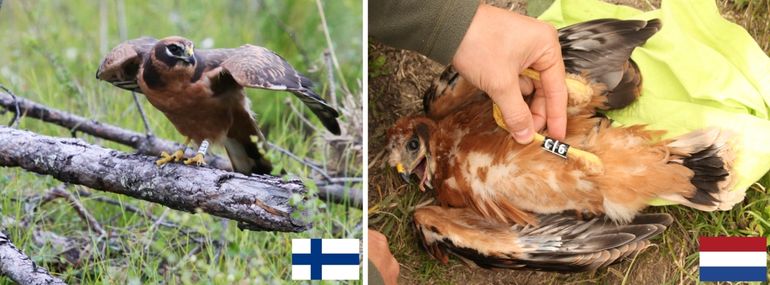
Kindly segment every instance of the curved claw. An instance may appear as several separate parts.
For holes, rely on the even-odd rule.
[[[183,163],[187,165],[194,164],[198,166],[201,166],[206,164],[204,159],[204,155],[200,153],[197,153],[194,157],[187,159]]]
[[[161,154],[161,158],[156,161],[156,165],[160,166],[173,161],[173,162],[177,162],[181,160],[182,159],[184,155],[184,151],[182,150],[178,150],[172,154],[168,154],[167,152],[163,151]]]

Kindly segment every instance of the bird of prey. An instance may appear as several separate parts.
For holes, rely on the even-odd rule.
[[[265,48],[252,45],[244,45],[239,48],[196,50],[192,41],[178,36],[172,36],[160,40],[144,37],[121,43],[105,56],[96,74],[96,78],[107,81],[120,88],[144,94],[150,103],[164,114],[182,135],[188,137],[185,146],[192,141],[200,146],[197,155],[185,160],[185,164],[203,164],[205,154],[210,142],[224,145],[234,170],[246,174],[254,173],[263,174],[270,173],[272,165],[261,153],[256,143],[251,140],[253,136],[262,137],[250,108],[250,103],[244,92],[244,87],[291,92],[307,105],[329,131],[339,135],[340,130],[337,120],[338,112],[313,91],[311,81],[297,71],[279,55]],[[160,165],[183,159],[184,150],[179,150],[172,154],[163,153],[161,159],[156,162]]]
[[[589,271],[613,264],[644,250],[650,245],[650,239],[664,231],[674,221],[670,215],[660,213],[640,214],[627,224],[618,224],[604,217],[596,217],[584,220],[579,219],[573,214],[561,214],[541,215],[537,217],[538,225],[512,225],[485,218],[468,208],[450,208],[435,206],[426,206],[415,209],[413,222],[422,246],[433,257],[446,265],[450,253],[457,256],[466,264],[486,268],[522,269],[566,272]]]
[[[408,182],[412,174],[418,177],[420,189],[433,188],[440,206],[470,210],[489,223],[510,224],[549,227],[550,220],[544,221],[537,215],[574,212],[576,216],[604,215],[608,219],[619,224],[634,224],[634,218],[653,199],[662,198],[705,211],[729,209],[744,198],[742,191],[730,191],[734,177],[731,166],[734,156],[730,132],[717,129],[700,130],[669,140],[661,140],[662,131],[650,131],[641,126],[612,126],[607,118],[595,113],[599,110],[621,108],[631,103],[640,95],[642,74],[630,58],[630,53],[660,29],[661,21],[621,20],[602,19],[578,24],[559,30],[559,36],[569,80],[589,90],[569,90],[567,131],[565,141],[559,142],[594,154],[603,165],[599,171],[586,166],[584,161],[564,158],[547,152],[538,144],[520,145],[513,140],[508,132],[495,124],[493,102],[485,93],[466,81],[449,66],[423,98],[425,114],[400,118],[388,132],[389,162]],[[513,246],[506,249],[509,253],[500,258],[498,252],[486,251],[478,244],[470,245],[476,252],[467,252],[468,244],[461,246],[458,242],[482,237],[461,230],[461,226],[486,232],[487,225],[462,223],[462,218],[453,219],[450,210],[432,215],[446,218],[444,222],[425,222],[416,215],[415,222],[434,226],[421,228],[424,243],[454,246],[453,253],[463,252],[496,261],[520,258],[509,252],[526,252]],[[450,220],[458,221],[458,226],[435,227]],[[505,247],[488,244],[487,249]]]

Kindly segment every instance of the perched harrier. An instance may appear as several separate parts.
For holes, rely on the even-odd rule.
[[[338,113],[311,89],[311,81],[299,73],[281,57],[266,48],[250,45],[229,49],[193,50],[193,42],[181,37],[173,36],[159,40],[147,37],[127,41],[115,47],[103,60],[96,74],[97,79],[105,80],[120,88],[145,94],[150,103],[165,114],[179,132],[187,137],[186,145],[192,141],[201,147],[195,157],[185,160],[186,164],[194,163],[199,165],[204,163],[203,158],[210,142],[223,144],[231,161],[234,170],[245,174],[256,173],[263,174],[272,171],[272,164],[265,159],[251,137],[261,135],[250,109],[250,101],[246,98],[243,87],[292,92],[312,110],[330,132],[339,135],[340,129],[337,121]],[[158,164],[182,160],[185,150],[179,150],[170,155],[164,152]]]
[[[717,129],[700,130],[671,140],[659,140],[660,132],[646,130],[643,126],[613,127],[607,119],[595,113],[597,109],[621,108],[635,100],[641,89],[641,73],[629,57],[633,49],[642,44],[660,28],[660,21],[626,21],[605,19],[581,23],[562,29],[559,33],[569,80],[576,86],[569,85],[568,118],[565,144],[594,154],[603,166],[600,170],[585,166],[585,161],[566,158],[546,152],[541,144],[520,145],[496,123],[493,114],[493,103],[486,94],[466,81],[449,66],[427,93],[423,100],[426,114],[399,119],[388,132],[389,163],[408,181],[413,174],[419,177],[419,189],[432,188],[440,205],[470,210],[478,216],[474,221],[487,220],[476,228],[480,232],[516,232],[498,225],[511,223],[549,228],[557,225],[543,224],[538,215],[570,211],[580,215],[605,215],[608,219],[621,224],[632,222],[640,211],[654,198],[662,198],[698,209],[708,211],[729,209],[744,198],[742,191],[730,191],[734,177],[731,166],[733,158],[730,133]],[[426,220],[415,214],[415,222],[431,224],[420,228],[424,243],[454,246],[453,252],[472,259],[502,260],[493,249],[505,248],[491,244],[480,245],[486,235],[476,235],[463,227],[474,228],[471,222],[463,222],[467,214],[450,219],[451,210],[431,215],[457,221],[457,227],[447,221],[435,219]],[[504,260],[509,263],[533,249],[508,247]]]

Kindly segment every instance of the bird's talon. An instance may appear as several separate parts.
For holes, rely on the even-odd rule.
[[[160,156],[162,157],[156,161],[156,165],[160,166],[165,164],[173,160],[173,157],[168,153],[164,151],[163,151]]]
[[[197,153],[194,157],[187,159],[184,162],[184,164],[189,165],[194,163],[195,165],[200,166],[205,165],[204,155],[200,153]]]
[[[173,162],[177,162],[181,160],[184,156],[184,152],[182,150],[178,150],[172,154],[167,153],[169,152],[164,151],[160,154],[161,158],[156,161],[156,165],[161,166],[173,161]]]
[[[174,162],[177,162],[183,159],[184,157],[184,151],[182,150],[178,150],[171,156],[174,158]]]

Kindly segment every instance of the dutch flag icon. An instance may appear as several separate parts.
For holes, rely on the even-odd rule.
[[[292,239],[292,280],[359,280],[360,272],[360,243],[358,239]]]
[[[767,281],[767,239],[763,237],[699,237],[700,261],[700,281]]]

